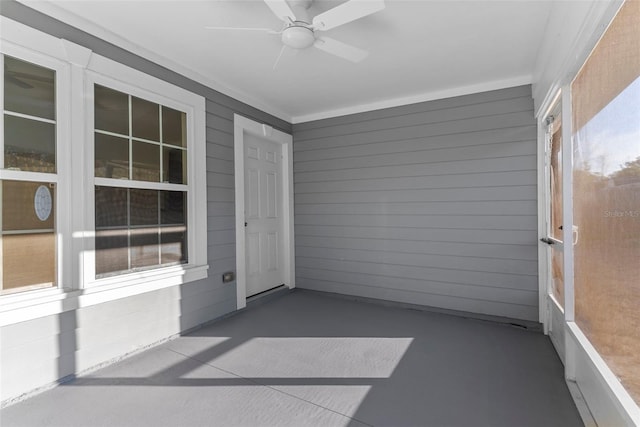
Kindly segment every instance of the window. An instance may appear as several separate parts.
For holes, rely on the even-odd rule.
[[[640,318],[637,313],[640,302],[640,155],[640,30],[640,1],[626,1],[572,84],[573,136],[573,211],[575,238],[574,255],[575,321],[637,403],[640,401]]]
[[[197,280],[207,278],[205,99],[201,96],[96,54],[81,46],[56,38],[0,16],[2,26],[0,108],[3,113],[0,130],[0,316],[2,325],[23,321]]]
[[[56,71],[9,55],[4,55],[2,59],[4,68],[3,123],[2,153],[0,157],[1,230],[0,241],[0,250],[2,265],[0,277],[1,293],[6,294],[28,290],[55,287],[57,283],[56,240],[56,191],[57,175],[56,148],[57,144]]]
[[[86,194],[89,217],[85,223],[87,229],[94,232],[84,253],[84,287],[109,286],[143,283],[157,283],[174,280],[188,281],[206,277],[206,225],[206,179],[204,98],[109,60],[95,61],[88,74],[85,88],[89,145],[86,159],[89,166],[85,178],[92,183]]]
[[[189,194],[187,183],[187,152],[186,113],[96,84],[94,88],[95,140],[95,175],[97,184],[95,188],[95,268],[96,278],[187,262],[187,201]],[[128,180],[127,187],[122,187],[123,180]]]

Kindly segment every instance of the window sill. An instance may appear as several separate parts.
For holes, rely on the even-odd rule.
[[[133,296],[179,285],[207,278],[208,265],[200,266],[178,266],[151,272],[143,272],[130,275],[98,280],[88,284],[87,289],[75,290],[60,288],[30,291],[22,293],[7,295],[0,297],[0,327],[90,306]]]
[[[635,425],[640,419],[640,408],[635,402],[621,383],[617,376],[611,370],[606,362],[592,344],[580,328],[575,322],[566,322],[566,330],[569,336],[577,347],[574,351],[581,351],[592,365],[596,373],[600,375],[598,379],[605,388],[614,404],[617,404],[621,414],[629,421],[630,425]],[[579,383],[579,387],[581,382],[579,378],[568,378]]]

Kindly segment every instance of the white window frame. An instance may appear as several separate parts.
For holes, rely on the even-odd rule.
[[[69,119],[70,113],[70,65],[67,60],[63,44],[37,34],[26,33],[29,37],[19,33],[21,25],[1,16],[2,42],[0,46],[0,65],[4,70],[4,54],[55,71],[56,145],[56,173],[31,172],[0,169],[0,180],[11,180],[55,183],[56,187],[55,195],[56,265],[56,286],[42,289],[34,289],[1,296],[0,312],[5,303],[17,303],[21,305],[35,298],[60,296],[67,289],[71,289],[72,275],[70,267],[70,259],[71,245],[69,240],[62,237],[70,234],[69,208],[69,188],[70,180],[69,171],[71,162],[70,155],[70,142],[71,136]],[[0,133],[3,142],[0,155],[4,156],[4,96],[0,96],[0,110],[3,114],[3,118],[0,122]],[[4,77],[0,81],[0,93],[4,93]]]
[[[208,269],[207,246],[206,141],[206,111],[205,98],[174,85],[94,53],[79,45],[47,34],[0,15],[2,31],[0,48],[2,53],[56,70],[57,174],[46,174],[22,172],[0,171],[0,179],[14,179],[17,172],[21,179],[56,182],[57,287],[0,296],[0,326],[11,324],[110,301],[206,278]],[[101,84],[187,113],[187,217],[188,263],[130,273],[99,279],[95,279],[95,220],[94,189],[97,181],[94,177],[93,83]],[[174,184],[158,184],[158,189],[173,189]],[[4,131],[4,120],[0,124],[0,133]],[[131,182],[123,181],[121,186],[128,186]]]
[[[206,249],[207,245],[206,234],[196,231],[206,229],[206,169],[205,100],[200,96],[111,60],[98,56],[92,56],[87,68],[85,84],[85,110],[87,114],[85,121],[86,126],[85,165],[91,165],[86,168],[85,181],[91,183],[85,190],[85,229],[90,231],[86,239],[83,254],[84,288],[103,287],[117,287],[140,284],[153,281],[161,286],[161,282],[183,276],[186,282],[206,277]],[[94,88],[96,84],[184,112],[187,116],[186,130],[187,138],[187,184],[147,183],[142,187],[133,180],[120,180],[94,177]],[[95,204],[94,191],[96,185],[181,191],[187,191],[187,263],[174,266],[160,267],[142,271],[121,274],[97,279],[95,272]],[[204,223],[198,224],[204,214]]]

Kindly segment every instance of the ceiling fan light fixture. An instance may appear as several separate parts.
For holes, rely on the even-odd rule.
[[[303,49],[313,45],[316,39],[314,33],[311,29],[304,26],[293,25],[288,27],[283,31],[282,36],[282,42],[287,46],[296,49]]]

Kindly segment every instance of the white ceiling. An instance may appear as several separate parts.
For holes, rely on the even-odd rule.
[[[282,45],[279,36],[260,32],[208,30],[206,26],[266,27],[278,30],[282,25],[262,0],[182,0],[178,1],[124,0],[62,0],[50,2],[25,2],[32,6],[169,67],[286,120],[297,122],[411,102],[529,83],[551,5],[551,0],[524,1],[460,0],[387,0],[385,10],[326,32],[327,36],[369,51],[369,55],[362,63],[355,64],[313,48],[297,52],[287,50],[274,71],[272,67]],[[315,0],[310,9],[311,17],[345,1]]]

